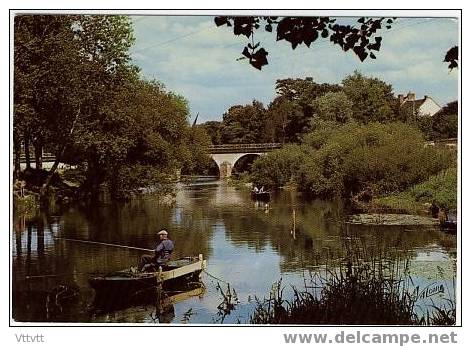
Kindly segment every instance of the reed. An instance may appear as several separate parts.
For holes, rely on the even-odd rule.
[[[348,256],[339,262],[327,264],[324,270],[310,275],[303,289],[293,287],[293,297],[289,299],[283,299],[284,288],[280,280],[274,285],[268,297],[261,300],[256,299],[256,307],[249,319],[251,324],[312,324],[385,325],[454,325],[456,320],[455,305],[453,301],[449,299],[448,304],[440,306],[432,304],[431,309],[420,316],[416,312],[417,295],[411,278],[407,275],[409,265],[408,261],[395,257],[391,258],[391,253],[386,257],[379,254],[369,255],[370,251],[355,248],[348,251]]]

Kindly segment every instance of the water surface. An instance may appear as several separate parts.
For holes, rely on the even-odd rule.
[[[273,284],[281,278],[288,298],[290,294],[290,285],[302,287],[311,274],[326,264],[340,260],[353,244],[360,244],[365,251],[386,253],[410,261],[410,274],[419,289],[443,283],[448,291],[443,296],[454,296],[453,284],[456,274],[456,236],[446,234],[430,226],[372,226],[345,224],[349,211],[339,203],[331,201],[307,200],[292,191],[280,191],[273,194],[270,203],[252,201],[249,192],[229,186],[224,182],[215,180],[198,182],[180,186],[174,202],[170,204],[152,196],[139,197],[125,203],[113,203],[84,207],[77,206],[29,217],[14,216],[12,237],[13,281],[13,320],[43,322],[97,322],[246,323],[254,305],[254,298],[267,296]],[[156,231],[166,227],[175,243],[174,257],[203,255],[208,261],[207,273],[201,275],[206,289],[197,296],[191,296],[177,303],[164,315],[156,316],[154,306],[137,306],[108,313],[95,313],[92,306],[94,292],[86,281],[93,275],[107,273],[136,265],[142,251],[69,241],[60,238],[88,240],[153,249],[156,239]],[[57,306],[52,298],[58,287],[74,287],[79,293],[79,297],[65,306]],[[236,294],[237,308],[225,317],[218,308],[223,300],[220,288],[226,293],[227,282]],[[434,299],[441,299],[439,294]]]

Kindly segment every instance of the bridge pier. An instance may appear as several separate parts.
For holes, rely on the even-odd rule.
[[[277,149],[281,147],[281,143],[262,143],[258,144],[232,144],[214,145],[208,148],[208,152],[211,157],[216,163],[219,169],[220,174],[220,178],[227,178],[231,176],[233,168],[238,160],[247,155],[263,155],[270,151]]]
[[[232,175],[232,171],[237,161],[243,157],[247,155],[255,155],[260,156],[266,153],[232,153],[212,154],[210,155],[217,165],[219,169],[219,174],[220,178],[228,178]]]
[[[233,165],[230,163],[226,161],[224,161],[219,167],[220,174],[220,178],[226,178],[230,177],[232,173],[232,169]]]

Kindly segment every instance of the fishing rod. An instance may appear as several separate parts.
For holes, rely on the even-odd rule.
[[[142,248],[138,247],[128,246],[117,244],[101,242],[86,240],[76,239],[61,237],[54,237],[54,239],[58,239],[68,241],[76,242],[93,244],[100,245],[116,247],[130,249],[144,251],[154,252],[154,249]]]

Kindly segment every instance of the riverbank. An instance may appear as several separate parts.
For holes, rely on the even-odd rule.
[[[356,249],[333,268],[326,267],[325,271],[318,272],[300,289],[292,286],[294,293],[291,299],[285,299],[281,280],[274,284],[268,298],[257,300],[257,305],[250,318],[250,324],[281,324],[382,325],[426,325],[431,326],[456,325],[456,303],[454,297],[454,289],[445,282],[436,283],[425,289],[415,286],[411,276],[407,261],[401,261],[398,257],[377,255],[375,258],[365,251]]]
[[[20,172],[18,177],[13,186],[13,204],[15,212],[20,215],[37,213],[42,205],[67,204],[77,200],[78,196],[78,191],[81,181],[80,176],[75,169],[59,170],[52,177],[50,186],[48,188],[46,195],[41,198],[40,193],[41,187],[44,183],[47,177],[47,171],[30,168]]]
[[[457,207],[457,169],[454,167],[443,171],[438,174],[431,177],[424,182],[413,186],[405,191],[378,198],[374,198],[370,203],[372,208],[377,209],[391,210],[401,212],[420,215],[429,214],[438,215],[438,209],[448,212],[456,213]]]

